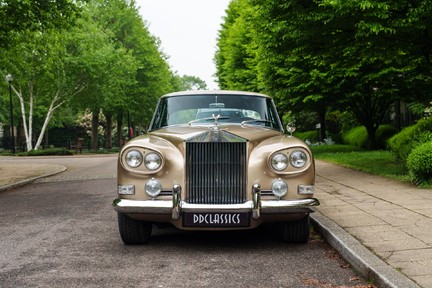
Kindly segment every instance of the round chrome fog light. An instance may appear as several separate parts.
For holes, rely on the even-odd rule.
[[[284,196],[288,191],[288,184],[284,181],[280,179],[275,181],[272,184],[272,192],[276,197],[280,198]]]
[[[147,194],[153,198],[159,195],[161,191],[162,187],[161,183],[157,180],[153,178],[146,182],[145,187],[145,191]]]

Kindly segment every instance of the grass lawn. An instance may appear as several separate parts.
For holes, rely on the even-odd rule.
[[[403,162],[398,159],[389,151],[371,151],[363,150],[357,147],[346,145],[323,145],[319,146],[311,146],[315,158],[337,164],[346,167],[358,170],[372,174],[386,177],[406,182],[410,181],[408,174]]]

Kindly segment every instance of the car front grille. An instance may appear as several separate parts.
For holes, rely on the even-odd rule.
[[[186,142],[186,189],[187,193],[186,198],[186,202],[194,204],[238,204],[246,202],[246,142]]]

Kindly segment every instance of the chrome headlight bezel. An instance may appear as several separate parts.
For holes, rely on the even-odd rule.
[[[277,152],[271,156],[270,163],[271,167],[276,171],[282,171],[289,167],[289,161],[288,156],[281,152]]]
[[[292,166],[296,168],[301,168],[305,166],[308,162],[308,157],[306,153],[304,151],[300,150],[296,150],[292,152],[289,157],[289,161]]]
[[[144,165],[147,169],[151,171],[155,171],[159,169],[161,166],[163,161],[162,156],[158,153],[153,151],[148,153],[144,156]]]
[[[136,168],[140,166],[143,162],[143,157],[142,153],[139,150],[133,149],[127,152],[125,156],[126,164],[131,168]]]

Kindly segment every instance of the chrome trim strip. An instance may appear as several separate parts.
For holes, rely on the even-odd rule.
[[[135,214],[145,213],[152,214],[171,214],[173,209],[172,205],[172,201],[160,200],[152,200],[144,201],[136,200],[120,199],[116,199],[113,203],[114,208],[117,212]]]
[[[285,207],[294,208],[300,208],[320,205],[320,203],[318,199],[312,198],[308,198],[306,199],[286,200],[261,201],[261,205],[262,209],[268,209]]]

